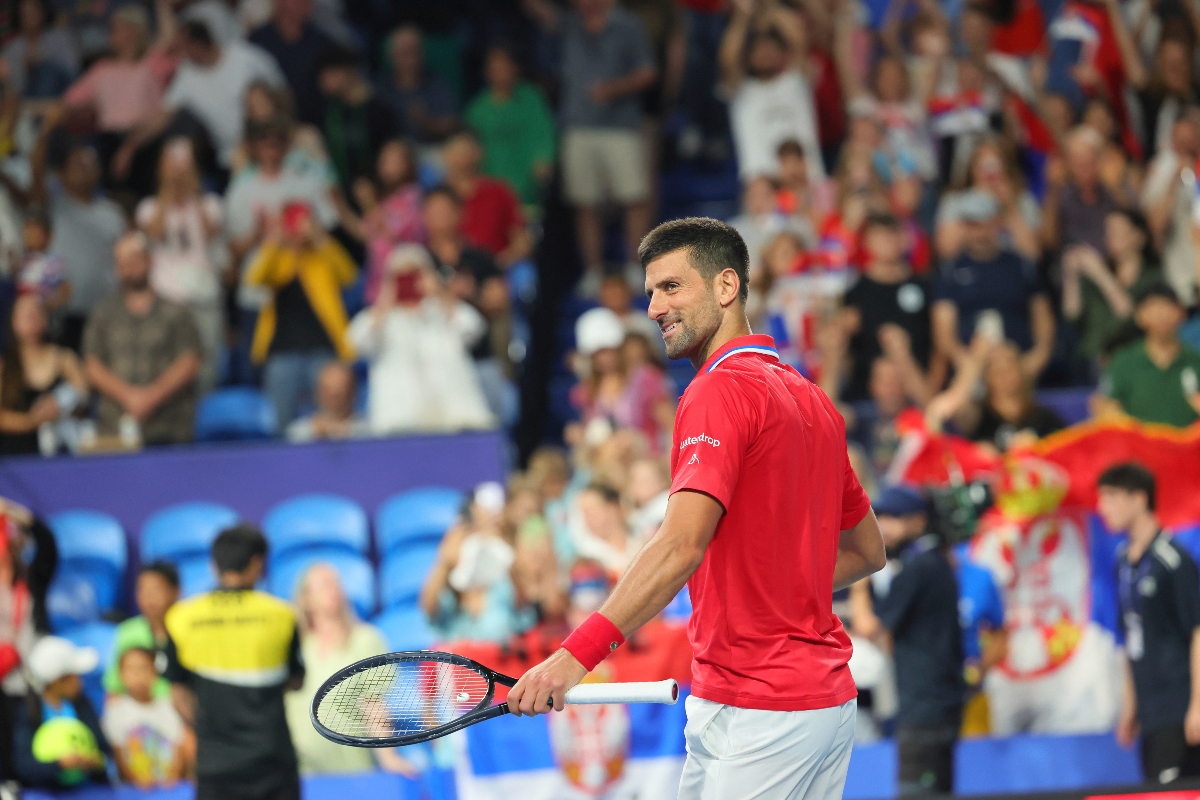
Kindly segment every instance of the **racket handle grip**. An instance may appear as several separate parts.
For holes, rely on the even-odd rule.
[[[566,704],[656,703],[672,705],[677,702],[679,695],[678,683],[673,679],[654,682],[603,683],[581,684],[567,691]]]

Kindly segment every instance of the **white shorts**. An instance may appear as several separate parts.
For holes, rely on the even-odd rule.
[[[635,130],[592,128],[573,128],[564,133],[562,147],[563,177],[565,194],[570,204],[592,208],[610,198],[623,206],[643,202],[649,197],[650,187],[647,171],[645,145],[640,132]]]
[[[842,795],[853,744],[857,702],[855,698],[832,708],[801,711],[772,711],[737,708],[690,696],[686,702],[687,721],[685,732],[687,754],[678,796],[682,800],[834,800]]]

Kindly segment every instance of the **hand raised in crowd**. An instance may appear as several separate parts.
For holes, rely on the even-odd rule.
[[[884,354],[893,359],[901,358],[907,359],[912,357],[911,344],[911,338],[906,330],[892,322],[880,326],[877,334],[880,346]]]

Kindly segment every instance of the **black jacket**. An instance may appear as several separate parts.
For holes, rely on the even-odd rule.
[[[24,786],[32,787],[57,788],[61,787],[59,780],[62,770],[56,762],[44,763],[35,759],[32,750],[33,738],[42,721],[42,701],[38,695],[31,693],[23,701],[16,704],[14,719],[13,746],[13,760],[18,778]],[[102,731],[99,717],[86,696],[82,693],[73,702],[77,718],[92,732],[101,751],[111,760],[113,752]],[[92,783],[108,784],[107,771],[102,768],[89,774],[88,778]]]

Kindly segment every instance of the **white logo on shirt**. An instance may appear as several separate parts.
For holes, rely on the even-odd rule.
[[[700,435],[684,439],[680,442],[679,449],[681,450],[690,445],[701,443],[706,443],[716,447],[720,447],[720,441],[701,433]]]
[[[688,463],[688,465],[695,464],[699,464],[698,454],[693,453],[691,459]]]

